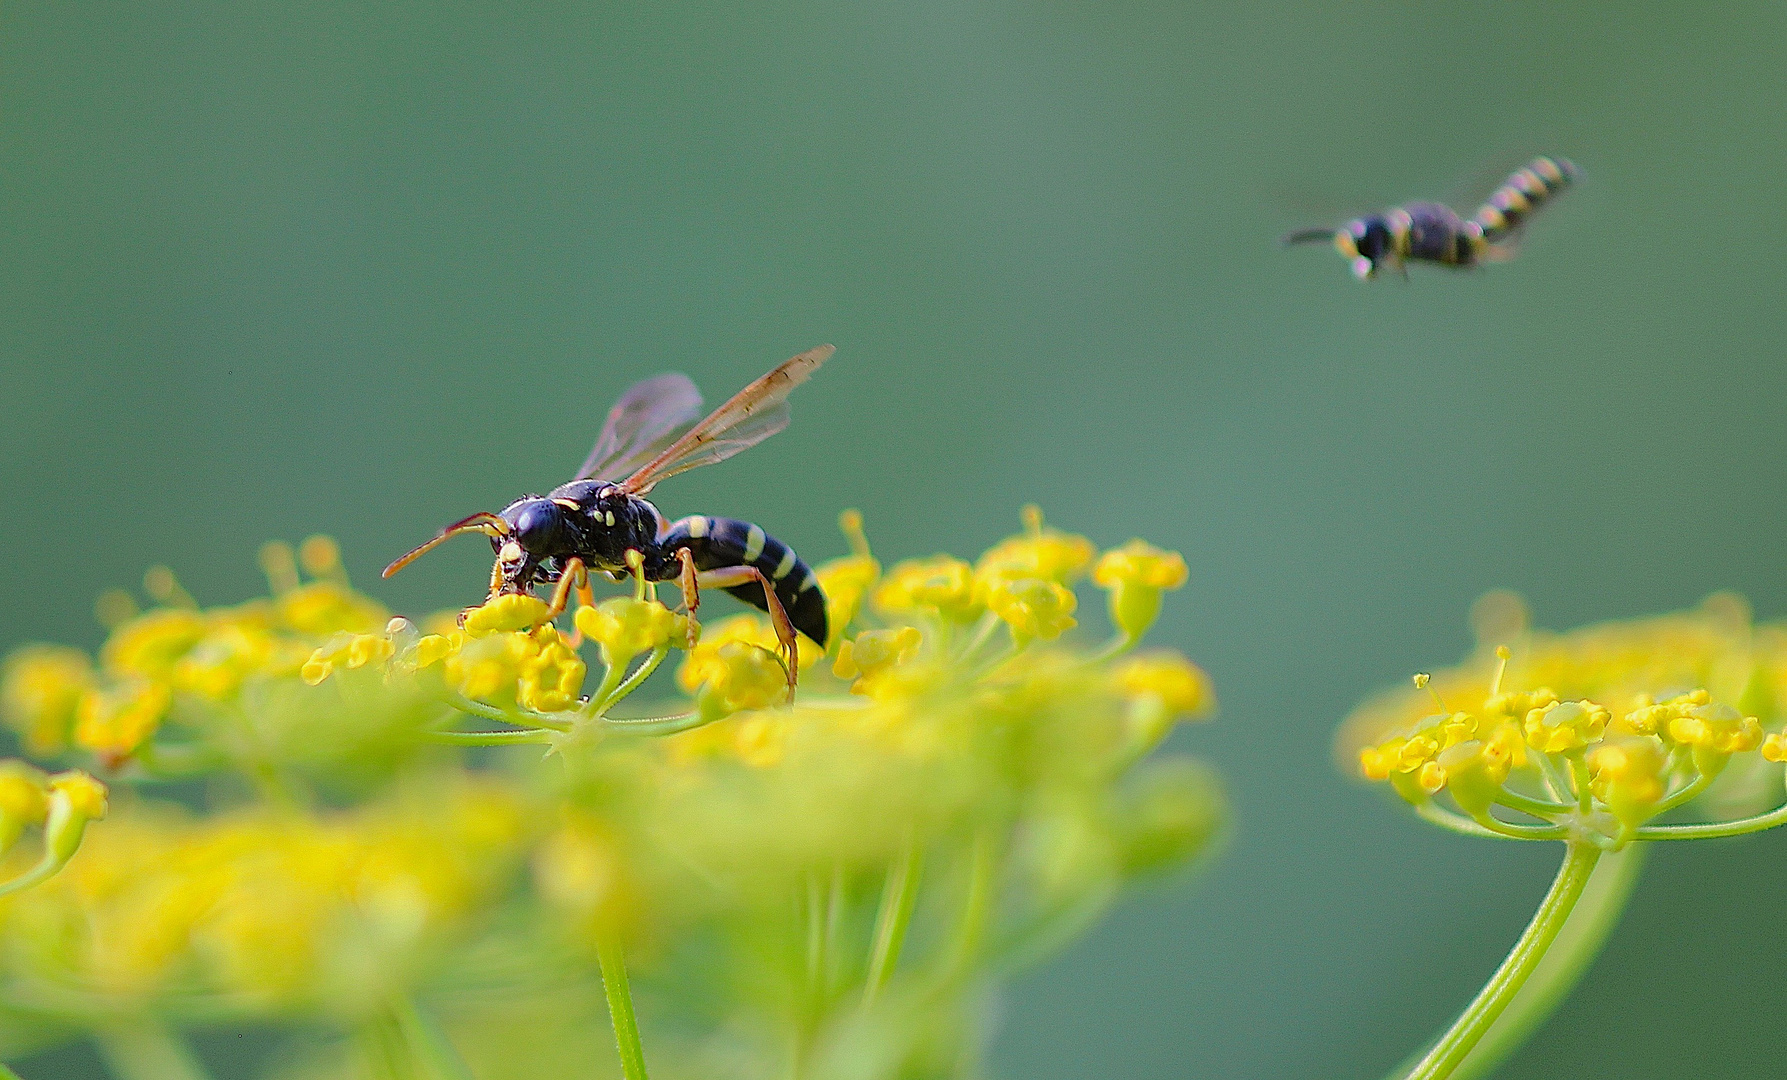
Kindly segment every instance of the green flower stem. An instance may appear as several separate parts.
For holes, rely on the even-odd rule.
[[[152,1019],[143,1018],[102,1030],[97,1034],[96,1043],[110,1073],[119,1080],[209,1080],[209,1074],[180,1037]]]
[[[590,705],[586,710],[586,715],[601,716],[615,704],[629,695],[653,673],[666,657],[670,647],[666,644],[657,647],[643,664],[622,682],[591,699]]]
[[[1563,840],[1565,833],[1561,828],[1538,827],[1544,831],[1541,836],[1524,832],[1503,832],[1495,831],[1471,819],[1454,813],[1429,800],[1413,807],[1419,817],[1431,823],[1461,834],[1475,837],[1502,838],[1525,840]],[[1517,827],[1507,826],[1511,830]]]
[[[1599,954],[1620,919],[1642,869],[1648,848],[1641,843],[1607,854],[1595,868],[1575,908],[1529,979],[1451,1075],[1451,1080],[1481,1080],[1489,1075],[1548,1019]]]
[[[621,719],[602,717],[599,722],[604,726],[617,732],[645,736],[662,736],[671,735],[703,726],[708,723],[698,711],[661,717],[648,717]]]
[[[1531,798],[1503,788],[1496,796],[1497,803],[1511,809],[1545,820],[1551,820],[1552,815],[1568,811],[1570,807],[1562,803]]]
[[[1696,797],[1707,789],[1716,777],[1703,774],[1657,805],[1653,812],[1653,816],[1660,815],[1684,804]]]
[[[1571,841],[1566,844],[1566,857],[1551,887],[1528,926],[1493,977],[1435,1045],[1406,1075],[1404,1080],[1441,1080],[1450,1077],[1511,1003],[1559,933],[1583,891],[1602,852],[1599,847],[1587,842]]]
[[[1637,840],[1673,840],[1733,837],[1772,828],[1787,823],[1787,804],[1769,812],[1751,817],[1727,822],[1655,826],[1642,826],[1635,831],[1634,835]]]
[[[898,963],[917,898],[922,862],[916,847],[909,842],[896,858],[889,870],[877,913],[862,1005],[864,1009],[871,1007],[876,997],[889,981]]]
[[[1504,822],[1486,813],[1474,820],[1495,835],[1514,839],[1529,840],[1559,840],[1567,837],[1567,832],[1562,826],[1548,825],[1517,825]]]
[[[430,731],[423,734],[423,741],[434,743],[467,746],[501,746],[506,745],[548,743],[560,734],[547,728],[498,731]]]
[[[419,1009],[413,1000],[402,998],[392,1004],[392,1013],[398,1030],[413,1062],[421,1066],[420,1072],[428,1080],[475,1080],[474,1075],[459,1054],[435,1018]]]
[[[505,709],[483,703],[455,693],[444,694],[444,701],[453,708],[473,716],[515,727],[539,726],[558,731],[571,731],[573,724],[571,720],[562,716],[545,714],[521,708]]]
[[[22,1078],[13,1070],[2,1062],[0,1062],[0,1080],[22,1080]]]
[[[54,853],[46,851],[42,858],[28,870],[16,877],[0,883],[0,897],[34,887],[55,876],[65,866],[65,861],[57,858]]]
[[[647,1075],[642,1045],[624,961],[624,950],[612,930],[605,928],[597,939],[598,961],[625,1080],[646,1080]]]

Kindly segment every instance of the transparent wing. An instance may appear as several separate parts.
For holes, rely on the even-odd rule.
[[[578,473],[577,479],[616,479],[627,476],[660,454],[700,416],[703,401],[695,385],[684,374],[663,374],[633,385],[614,405],[591,452]]]
[[[834,346],[824,345],[795,356],[754,381],[624,481],[622,487],[632,494],[644,494],[664,478],[695,468],[723,461],[783,430],[789,423],[788,394],[809,377],[814,370],[834,353]]]

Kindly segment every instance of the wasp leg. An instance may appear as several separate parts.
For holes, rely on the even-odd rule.
[[[567,606],[572,589],[576,586],[580,597],[590,592],[587,573],[584,564],[580,559],[573,557],[567,561],[553,594],[545,621],[550,622],[563,613]]]
[[[579,575],[574,587],[580,604],[585,607],[595,607],[595,600],[589,574],[586,568]],[[583,641],[583,633],[580,627],[575,627],[569,641],[569,647],[574,651],[580,648]]]
[[[798,679],[798,645],[795,629],[771,581],[755,566],[741,565],[705,571],[695,575],[695,583],[699,586],[730,588],[754,583],[761,587],[766,599],[766,606],[785,662],[790,702],[793,698]]]
[[[681,548],[675,553],[680,566],[678,582],[687,616],[686,645],[692,650],[699,638],[699,626],[696,616],[700,601],[699,594],[698,573],[694,565],[692,554],[688,548]]]
[[[500,593],[504,580],[501,560],[493,561],[489,592],[487,600],[493,599]]]

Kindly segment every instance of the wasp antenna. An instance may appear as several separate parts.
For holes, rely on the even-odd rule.
[[[499,516],[486,512],[480,512],[445,527],[439,534],[395,560],[381,574],[381,578],[389,578],[418,558],[453,536],[468,532],[478,532],[488,536],[503,536],[508,534],[508,524]]]
[[[1335,230],[1315,228],[1299,230],[1288,234],[1281,238],[1280,245],[1286,247],[1309,243],[1326,243],[1333,240]]]

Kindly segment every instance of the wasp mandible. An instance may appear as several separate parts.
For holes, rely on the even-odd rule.
[[[683,374],[663,374],[633,385],[612,407],[594,447],[575,478],[545,494],[523,496],[498,513],[479,512],[445,527],[438,535],[392,562],[382,573],[387,578],[452,536],[476,532],[488,536],[495,554],[489,594],[530,593],[539,584],[554,584],[549,617],[562,613],[574,588],[585,605],[594,603],[588,575],[597,571],[618,582],[629,576],[628,552],[638,552],[640,573],[650,582],[677,581],[693,628],[701,587],[719,588],[768,613],[785,658],[790,693],[797,682],[797,631],[824,647],[828,632],[826,603],[814,572],[794,551],[751,522],[694,515],[670,523],[644,495],[669,476],[727,459],[785,429],[789,422],[788,394],[835,352],[828,344],[793,357],[761,377],[696,424],[703,402],[694,384]]]
[[[1425,262],[1465,269],[1487,262],[1510,260],[1517,251],[1520,228],[1531,213],[1577,179],[1580,170],[1568,159],[1540,156],[1514,172],[1467,221],[1441,202],[1413,203],[1353,220],[1337,230],[1306,228],[1284,237],[1285,245],[1330,241],[1348,259],[1354,275],[1362,280],[1373,278],[1385,265],[1405,275],[1407,262]]]

